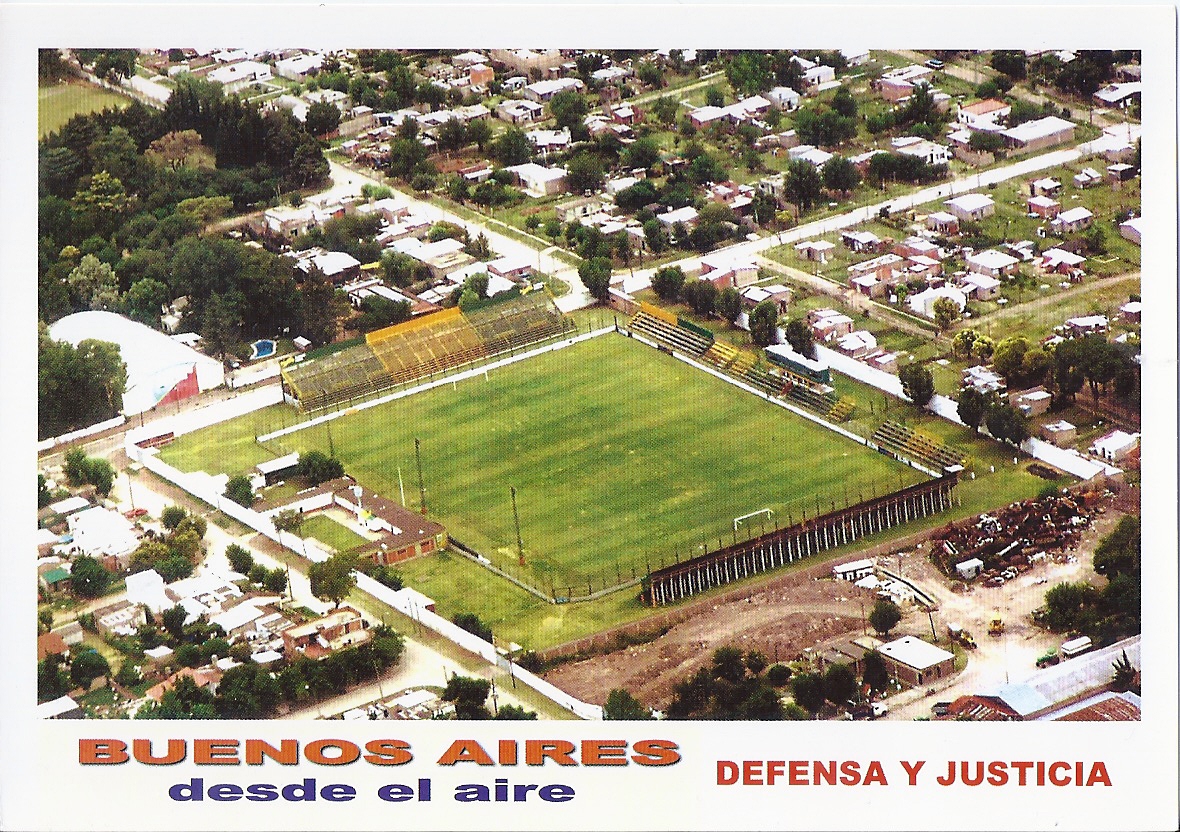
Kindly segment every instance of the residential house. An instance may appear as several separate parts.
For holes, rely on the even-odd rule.
[[[491,62],[489,57],[479,52],[469,50],[452,56],[451,60],[451,64],[461,69],[467,68],[477,64],[488,64]]]
[[[995,277],[980,273],[968,272],[959,275],[959,286],[968,295],[978,301],[990,301],[999,295],[1002,284],[1000,280]]]
[[[808,311],[807,321],[816,340],[824,342],[847,335],[854,330],[854,322],[851,317],[830,308]]]
[[[62,636],[56,632],[50,632],[39,635],[37,639],[37,662],[43,661],[48,655],[60,656],[69,654],[69,647]]]
[[[560,130],[539,129],[530,131],[526,134],[536,149],[546,154],[567,149],[572,143],[571,133],[567,127]]]
[[[1131,301],[1119,307],[1120,313],[1120,319],[1127,323],[1138,324],[1141,322],[1142,303],[1139,301]]]
[[[765,97],[771,102],[771,104],[781,110],[792,111],[798,108],[801,98],[800,94],[791,88],[780,86],[773,89],[768,92]]]
[[[849,49],[841,48],[839,51],[844,58],[847,66],[851,67],[863,65],[870,60],[870,54],[869,50],[861,48],[853,48]]]
[[[835,71],[833,67],[822,65],[816,65],[804,70],[803,77],[803,86],[809,89],[818,87],[835,81]]]
[[[307,232],[318,225],[314,209],[311,205],[305,204],[297,207],[287,206],[277,206],[266,210],[263,216],[266,229],[272,234],[289,238],[293,238]]]
[[[1095,92],[1093,97],[1098,106],[1125,108],[1131,104],[1141,101],[1142,83],[1138,81],[1123,83],[1112,83]]]
[[[530,124],[542,120],[544,116],[544,109],[542,105],[533,101],[519,100],[508,100],[497,106],[495,111],[497,118],[515,125]]]
[[[919,257],[931,259],[936,262],[942,260],[943,254],[937,245],[921,236],[912,235],[893,245],[892,252],[902,257],[909,259]]]
[[[788,149],[788,155],[791,160],[802,160],[808,162],[817,168],[822,168],[822,166],[835,155],[810,145],[799,145]]]
[[[941,298],[946,298],[952,301],[958,308],[961,313],[966,305],[966,296],[961,290],[955,287],[946,285],[939,287],[932,287],[908,297],[906,301],[912,313],[932,319],[934,318],[934,303]]]
[[[1048,116],[1043,118],[1026,122],[1002,131],[1001,134],[1009,147],[1024,150],[1030,150],[1053,146],[1073,139],[1076,126],[1071,122],[1055,116]]]
[[[159,703],[167,692],[173,688],[181,678],[190,677],[197,687],[207,690],[211,694],[215,694],[223,674],[221,670],[213,667],[195,668],[185,667],[165,680],[153,686],[146,691],[145,696],[154,702]]]
[[[1063,325],[1064,330],[1068,337],[1079,338],[1096,334],[1102,335],[1106,334],[1109,323],[1108,318],[1104,315],[1091,315],[1067,319]]]
[[[238,92],[256,83],[268,81],[273,78],[272,71],[269,65],[250,60],[246,60],[218,67],[209,71],[205,76],[207,80],[216,82],[221,84],[227,94]]]
[[[1039,196],[1056,197],[1061,191],[1062,187],[1062,183],[1050,177],[1044,177],[1039,179],[1033,180],[1028,183],[1029,196]]]
[[[875,258],[849,266],[848,269],[850,286],[863,294],[873,297],[881,297],[889,286],[893,285],[903,277],[901,271],[904,267],[905,259],[895,253],[888,253]]]
[[[891,145],[896,153],[915,157],[930,165],[947,164],[951,156],[950,148],[918,137],[907,136],[893,139]]]
[[[882,250],[885,244],[876,234],[868,231],[845,231],[841,233],[841,241],[848,250],[854,252],[865,252],[876,253]]]
[[[791,290],[783,285],[775,284],[763,287],[750,285],[740,290],[741,295],[744,306],[751,308],[765,301],[775,302],[780,314],[785,314],[791,299]]]
[[[1041,431],[1042,438],[1057,447],[1064,448],[1071,446],[1077,439],[1077,427],[1063,419],[1042,426]]]
[[[1137,169],[1131,165],[1121,162],[1108,165],[1106,169],[1106,177],[1112,184],[1116,184],[1128,181],[1136,175]]]
[[[324,56],[320,54],[304,54],[276,61],[275,66],[275,72],[279,77],[300,83],[306,81],[309,76],[317,74],[324,62]]]
[[[911,65],[887,72],[875,83],[875,87],[886,100],[892,102],[898,102],[912,95],[917,84],[928,84],[934,73],[933,69],[916,65]]]
[[[471,86],[478,86],[486,89],[494,79],[495,75],[493,68],[482,63],[477,63],[468,67],[468,73],[467,77]]]
[[[511,166],[504,169],[512,174],[527,194],[538,198],[564,192],[566,188],[566,169],[561,167],[546,167],[530,162],[520,165]]]
[[[854,582],[872,574],[875,569],[875,561],[871,559],[863,559],[836,565],[832,567],[832,574],[834,579],[840,581]]]
[[[826,263],[830,252],[835,249],[835,245],[828,241],[819,240],[817,241],[806,241],[795,244],[794,249],[808,260],[815,261],[821,263]]]
[[[996,209],[994,199],[984,194],[970,193],[955,197],[944,202],[949,212],[961,221],[979,221],[994,214]]]
[[[1051,221],[1050,225],[1054,232],[1060,235],[1074,233],[1088,228],[1094,221],[1094,214],[1085,207],[1079,206],[1061,213]]]
[[[960,106],[956,117],[958,122],[973,128],[987,124],[994,124],[1008,117],[1011,112],[1011,105],[995,99],[985,99],[968,105]]]
[[[345,252],[327,251],[321,248],[313,248],[295,255],[296,267],[305,274],[310,274],[313,269],[318,269],[332,284],[339,285],[359,277],[361,262]]]
[[[863,359],[866,364],[882,371],[897,375],[899,366],[899,354],[894,352],[888,352],[880,350],[867,356]]]
[[[1122,237],[1138,245],[1141,245],[1141,237],[1142,217],[1134,217],[1123,222],[1119,226],[1119,232]]]
[[[936,680],[946,678],[954,674],[954,654],[913,636],[904,636],[898,639],[880,646],[879,652],[885,660],[891,675],[905,684],[916,687],[929,684]]]
[[[1061,210],[1061,203],[1046,196],[1039,195],[1028,198],[1027,203],[1027,212],[1043,219],[1052,219],[1058,215]]]
[[[1087,167],[1073,177],[1073,184],[1077,187],[1083,189],[1102,182],[1102,175],[1091,167]]]
[[[678,223],[680,223],[690,230],[698,223],[699,215],[695,208],[691,206],[686,206],[679,209],[671,210],[661,214],[656,214],[656,219],[664,226],[666,230],[669,230]]]
[[[1086,258],[1064,249],[1058,248],[1051,248],[1041,253],[1040,268],[1046,273],[1063,275],[1074,279],[1081,274],[1080,265],[1085,262]]]
[[[540,81],[523,87],[523,95],[529,100],[540,103],[547,102],[560,92],[570,90],[580,92],[586,87],[580,79],[567,77]]]
[[[874,335],[867,331],[855,330],[836,339],[835,347],[838,352],[851,357],[859,359],[863,358],[877,350],[877,341]]]
[[[93,610],[96,630],[101,637],[111,633],[118,635],[130,635],[135,633],[139,627],[146,623],[146,616],[143,606],[126,599]]]
[[[67,522],[73,537],[73,546],[86,555],[96,558],[115,557],[121,569],[126,567],[131,553],[138,547],[140,540],[139,533],[128,519],[118,512],[100,507],[94,507],[69,516]]]
[[[599,212],[602,208],[602,198],[594,196],[588,197],[579,197],[559,203],[555,207],[556,217],[558,221],[564,224],[575,221]]]
[[[971,387],[983,394],[992,393],[1003,393],[1006,389],[1004,378],[989,368],[982,365],[978,365],[964,369],[961,374],[961,388]]]
[[[937,211],[926,216],[924,223],[926,229],[944,235],[953,235],[959,233],[959,218],[948,212]]]
[[[1140,447],[1140,433],[1129,434],[1121,430],[1115,430],[1094,441],[1089,450],[1090,454],[1111,462],[1119,462]]]
[[[969,271],[979,274],[995,277],[1014,274],[1018,269],[1020,261],[1016,258],[994,249],[974,253],[965,258],[965,262]]]
[[[1008,396],[1009,404],[1028,417],[1039,416],[1047,411],[1052,401],[1052,395],[1041,386],[1023,391],[1009,391]]]
[[[84,712],[81,706],[68,695],[36,705],[36,719],[84,719]]]
[[[282,634],[285,655],[292,658],[297,654],[318,660],[338,650],[362,644],[370,640],[371,634],[365,621],[358,611],[348,606],[341,606],[321,618],[285,629]]]
[[[488,262],[486,266],[489,275],[502,277],[515,282],[519,282],[531,276],[534,270],[534,264],[526,258],[518,256],[505,256]]]
[[[758,279],[758,266],[749,260],[734,259],[732,255],[715,254],[701,257],[700,278],[711,282],[719,289],[731,287],[740,288],[751,284]]]

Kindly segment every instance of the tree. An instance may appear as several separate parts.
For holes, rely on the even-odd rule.
[[[182,606],[177,605],[173,607],[165,610],[161,614],[161,623],[164,628],[173,638],[178,639],[182,637],[186,617],[188,613]]]
[[[883,656],[876,649],[866,653],[863,660],[863,673],[862,680],[864,685],[868,687],[875,695],[887,689],[889,682],[888,668]]]
[[[791,161],[787,169],[783,190],[786,200],[798,206],[801,212],[805,213],[810,210],[821,197],[822,185],[821,178],[814,165],[802,159]]]
[[[78,266],[71,271],[66,280],[70,293],[79,308],[92,310],[111,310],[116,311],[120,308],[117,278],[113,269],[92,254],[86,254],[81,259]]]
[[[189,514],[183,507],[175,505],[170,505],[161,510],[160,520],[165,529],[172,531],[176,530],[180,524]]]
[[[934,394],[934,383],[932,373],[922,365],[915,363],[911,363],[902,367],[898,373],[904,395],[908,398],[920,409],[925,407],[930,401]]]
[[[968,143],[969,148],[974,151],[993,152],[1003,149],[1005,145],[1003,136],[997,133],[973,132]]]
[[[281,567],[277,567],[268,571],[262,583],[265,589],[269,592],[277,594],[283,594],[287,589],[288,581],[286,571]]]
[[[822,708],[826,698],[824,688],[823,677],[814,673],[795,674],[791,679],[792,694],[796,703],[813,715],[817,714]]]
[[[597,155],[586,152],[581,152],[571,157],[566,163],[566,183],[569,190],[574,193],[591,192],[598,190],[605,180],[605,176],[602,163]]]
[[[945,297],[939,297],[934,300],[933,307],[934,317],[935,323],[940,332],[944,332],[952,326],[961,317],[961,311],[958,305],[951,298]]]
[[[61,658],[55,654],[48,654],[44,660],[38,663],[37,682],[38,701],[46,701],[54,699],[66,694],[70,687],[70,680],[66,673],[61,666]]]
[[[578,272],[579,276],[590,295],[600,302],[606,302],[609,298],[611,271],[611,265],[610,260],[603,257],[595,257],[579,263]]]
[[[466,125],[466,136],[467,142],[475,144],[482,153],[492,136],[492,131],[487,121],[480,119],[469,121]]]
[[[732,325],[736,321],[742,310],[742,299],[738,290],[731,286],[722,290],[717,300],[717,312],[721,317]]]
[[[987,414],[985,421],[989,432],[998,440],[1018,446],[1030,437],[1026,417],[1019,411],[1012,407],[997,405],[991,408]]]
[[[667,302],[673,302],[678,298],[685,281],[684,271],[678,266],[669,266],[658,269],[653,275],[651,281],[652,288],[658,297]]]
[[[671,96],[663,96],[651,102],[650,107],[650,111],[660,123],[666,126],[671,126],[675,121],[677,111],[679,106],[676,100]]]
[[[218,717],[229,719],[255,719],[267,717],[275,710],[281,698],[281,692],[277,682],[266,668],[253,662],[246,662],[225,672],[219,684],[215,699],[215,706]]]
[[[97,598],[103,594],[112,579],[111,574],[95,559],[86,555],[82,555],[74,559],[71,574],[71,587],[74,593],[84,598]]]
[[[304,123],[307,132],[314,136],[321,136],[335,131],[340,124],[341,116],[339,108],[334,104],[327,102],[315,102],[310,105],[307,110]]]
[[[248,550],[236,543],[232,543],[226,547],[225,554],[232,570],[244,575],[248,574],[254,563],[252,555]]]
[[[166,284],[151,278],[144,278],[132,284],[123,299],[123,304],[129,318],[154,328],[159,326],[162,307],[169,301],[170,293]]]
[[[991,67],[1015,80],[1021,80],[1026,77],[1027,57],[1023,50],[995,50],[992,54],[989,62]]]
[[[332,556],[324,561],[312,564],[307,571],[312,593],[319,599],[332,602],[337,607],[348,595],[357,582],[353,571],[357,566],[356,558],[346,553],[341,553]]]
[[[443,700],[453,702],[455,706],[455,719],[487,719],[491,716],[484,705],[490,690],[490,682],[486,680],[462,676],[454,674],[450,678],[441,696]]]
[[[1124,648],[1119,657],[1112,664],[1111,689],[1117,692],[1133,691],[1138,694],[1140,690],[1139,670],[1133,666]]]
[[[451,118],[439,127],[436,133],[436,140],[440,149],[447,152],[457,151],[468,144],[467,129],[463,121],[458,118]]]
[[[149,159],[168,166],[172,171],[176,171],[185,166],[189,158],[202,147],[202,136],[195,130],[187,129],[166,133],[158,139],[152,141],[146,154]]]
[[[85,648],[72,657],[70,668],[70,679],[73,684],[80,687],[88,687],[95,678],[110,674],[110,666],[107,660],[93,648]]]
[[[1141,531],[1139,517],[1128,515],[1123,517],[1112,531],[1096,547],[1093,559],[1095,571],[1110,578],[1125,574],[1139,575],[1141,567],[1140,563]]]
[[[299,476],[303,477],[312,486],[318,485],[326,481],[340,477],[344,475],[343,465],[340,461],[317,450],[311,450],[300,455],[297,469]]]
[[[569,129],[572,133],[585,131],[583,120],[589,111],[587,100],[584,96],[575,90],[566,89],[554,95],[549,101],[549,110],[555,120],[557,129]]]
[[[849,118],[855,118],[857,114],[857,103],[849,88],[844,85],[838,88],[831,101],[831,108],[840,115]]]
[[[517,720],[521,721],[536,720],[538,717],[536,711],[529,711],[522,707],[508,704],[500,707],[493,719],[498,720]]]
[[[724,96],[720,90],[714,86],[710,86],[705,89],[705,99],[706,105],[714,107],[720,107],[724,105]]]
[[[703,316],[709,316],[715,311],[719,290],[710,280],[688,279],[684,284],[681,291],[682,298],[693,310],[697,314]]]
[[[857,680],[854,672],[848,664],[834,664],[829,666],[824,675],[823,681],[824,697],[830,702],[838,706],[842,705],[855,697],[857,692]]]
[[[249,478],[244,475],[236,475],[228,479],[225,489],[224,495],[229,499],[245,507],[250,507],[254,500],[254,494]]]
[[[755,345],[761,347],[776,343],[778,336],[777,330],[778,316],[778,306],[772,301],[763,301],[755,306],[749,315],[749,323],[751,338]]]
[[[968,386],[960,391],[957,401],[958,405],[958,415],[963,424],[977,432],[994,400],[994,396],[982,392],[973,387]]]
[[[256,562],[250,569],[248,573],[248,578],[254,585],[262,585],[266,579],[268,572],[265,566]]]
[[[187,577],[192,574],[194,567],[189,558],[179,554],[175,554],[157,562],[154,567],[164,581],[170,583]]]
[[[902,615],[900,608],[894,603],[886,599],[878,599],[869,616],[869,623],[878,634],[886,635],[900,622]]]
[[[474,613],[460,613],[452,617],[452,622],[466,631],[489,643],[493,643],[493,633],[491,627],[486,624]]]
[[[830,191],[847,194],[856,189],[861,182],[860,172],[852,162],[845,157],[835,156],[825,163],[822,174],[824,186]]]
[[[776,664],[767,669],[766,678],[769,683],[777,687],[786,684],[791,677],[792,673],[791,669],[787,666],[782,664]]]
[[[530,160],[534,151],[534,146],[523,131],[515,127],[510,127],[491,143],[491,155],[502,166],[506,167],[525,163]]]
[[[628,168],[638,168],[649,169],[660,161],[661,155],[660,145],[654,137],[646,136],[637,139],[628,146],[622,156],[623,165]],[[645,183],[648,180],[640,180]]]
[[[813,332],[804,318],[789,320],[782,329],[786,343],[798,353],[808,358],[814,359],[816,355]]]
[[[630,693],[623,689],[617,688],[610,691],[603,709],[603,719],[613,721],[640,720],[653,720],[652,712]]]
[[[967,328],[957,332],[952,339],[951,348],[954,356],[963,360],[969,360],[973,355],[975,343],[979,336],[978,330]]]

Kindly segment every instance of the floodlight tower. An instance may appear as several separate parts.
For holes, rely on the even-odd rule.
[[[425,491],[420,451],[420,440],[415,437],[415,452],[420,491],[420,498],[421,514],[427,515],[427,508]]]

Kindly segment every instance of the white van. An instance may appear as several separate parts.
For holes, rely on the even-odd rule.
[[[1060,648],[1060,652],[1063,658],[1068,659],[1084,653],[1092,648],[1092,640],[1086,636],[1082,636],[1063,643]]]

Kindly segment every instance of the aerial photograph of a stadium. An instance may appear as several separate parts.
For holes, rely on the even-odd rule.
[[[1127,50],[261,49],[223,46],[38,50],[38,330],[37,701],[41,719],[71,719],[1140,721],[1141,53]]]

